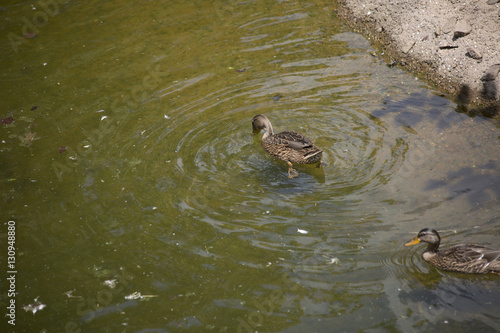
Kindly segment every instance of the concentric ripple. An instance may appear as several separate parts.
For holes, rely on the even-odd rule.
[[[295,210],[308,202],[326,204],[339,201],[355,202],[360,195],[376,191],[379,186],[386,184],[402,164],[408,146],[404,139],[388,132],[384,123],[352,102],[367,99],[356,94],[369,74],[354,69],[370,59],[364,54],[346,62],[342,57],[286,63],[281,66],[287,68],[286,73],[255,76],[248,80],[241,74],[231,72],[236,83],[218,91],[198,90],[204,94],[189,103],[167,111],[165,118],[151,126],[141,144],[152,146],[151,151],[162,152],[164,161],[158,164],[156,160],[148,159],[147,172],[162,173],[158,166],[174,170],[175,178],[170,180],[175,186],[171,204],[180,212],[195,212],[207,222],[226,232],[251,230],[265,223],[269,219],[256,217],[268,216],[270,212]],[[312,166],[298,166],[299,177],[292,179],[287,178],[286,165],[269,157],[260,146],[261,135],[252,135],[251,118],[257,114],[266,114],[273,124],[275,131],[294,130],[304,133],[320,147],[324,149],[323,165],[319,168]],[[182,93],[191,94],[199,88],[187,84]],[[163,92],[179,90],[164,88],[158,99],[169,97],[173,94]],[[207,75],[195,82],[201,86],[214,77]],[[286,212],[289,221],[295,218]]]

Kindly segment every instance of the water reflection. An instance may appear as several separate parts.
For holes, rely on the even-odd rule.
[[[429,327],[442,329],[450,332],[455,329],[463,330],[478,329],[489,331],[493,331],[497,324],[494,318],[500,304],[497,283],[494,279],[486,277],[481,278],[466,276],[457,273],[442,275],[432,268],[433,273],[415,273],[415,281],[406,286],[398,293],[400,302],[411,309],[422,319],[430,323]],[[465,310],[472,318],[466,319],[457,314]]]

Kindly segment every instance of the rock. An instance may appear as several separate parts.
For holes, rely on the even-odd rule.
[[[451,49],[458,48],[458,46],[456,45],[450,45],[446,43],[445,44],[441,44],[439,45],[439,49]]]
[[[500,117],[500,70],[496,67],[489,69],[493,64],[500,64],[499,36],[500,4],[499,0],[492,6],[485,3],[490,0],[400,1],[374,0],[339,0],[339,12],[343,14],[348,24],[356,29],[364,30],[369,37],[375,34],[380,26],[384,28],[382,43],[393,61],[389,66],[397,65],[410,71],[421,73],[423,77],[451,96],[457,96],[462,86],[467,86],[469,91],[467,102],[474,108],[482,108],[484,103],[495,110],[496,117]],[[454,38],[455,30],[459,35],[469,33],[464,38]],[[367,8],[378,14],[366,17]],[[457,22],[465,20],[457,28]]]
[[[457,23],[454,30],[454,38],[464,37],[465,36],[471,33],[472,29],[471,25],[469,24],[467,20],[461,20],[457,22]]]
[[[435,34],[435,36],[440,36],[442,33],[441,27],[438,26],[436,29]]]
[[[466,55],[473,59],[480,60],[482,59],[482,56],[478,51],[471,47],[468,47],[467,50]]]
[[[442,27],[441,31],[445,34],[450,33],[454,29],[457,22],[457,20],[454,16],[453,18],[449,19],[446,24]]]
[[[481,79],[483,82],[482,96],[486,99],[495,100],[499,100],[498,93],[498,88],[495,82],[495,78],[496,79],[500,70],[500,64],[491,65]]]
[[[500,70],[500,64],[495,64],[491,66],[488,69],[481,79],[483,81],[491,81],[495,80]]]
[[[404,54],[408,53],[415,44],[415,41],[411,41],[411,40],[404,43],[406,44],[402,46],[401,50]]]
[[[493,5],[497,3],[498,2],[500,2],[500,0],[490,0],[486,3],[489,5]]]

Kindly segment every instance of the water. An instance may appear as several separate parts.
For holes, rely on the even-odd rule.
[[[499,248],[500,218],[499,121],[457,113],[455,104],[424,83],[396,68],[389,68],[364,38],[347,30],[336,17],[334,3],[317,1],[193,2],[60,2],[45,7],[39,3],[6,4],[2,8],[2,120],[11,116],[15,122],[0,125],[3,239],[7,240],[8,221],[16,221],[16,331],[201,332],[316,332],[345,331],[498,331],[500,327],[500,294],[498,276],[474,276],[438,271],[421,260],[422,245],[407,249],[402,245],[426,226],[440,230],[445,245],[471,241]],[[299,177],[288,179],[286,164],[269,158],[260,147],[260,137],[251,135],[251,117],[266,113],[277,131],[296,130],[304,133],[325,151],[323,168],[298,167]],[[2,305],[9,303],[6,255],[2,255]],[[33,314],[22,309],[36,300],[47,306]],[[21,37],[25,32],[37,32],[35,39]],[[6,316],[1,325],[12,331]]]

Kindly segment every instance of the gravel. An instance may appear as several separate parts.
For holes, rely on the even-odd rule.
[[[410,72],[418,75],[455,99],[459,103],[467,106],[470,112],[489,116],[500,117],[500,78],[498,74],[500,67],[500,1],[486,0],[435,0],[419,1],[397,0],[339,0],[339,12],[353,29],[363,34],[381,48],[389,64],[396,62]]]

